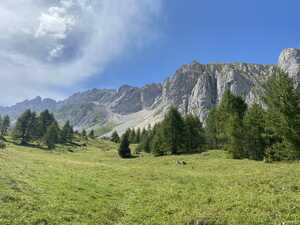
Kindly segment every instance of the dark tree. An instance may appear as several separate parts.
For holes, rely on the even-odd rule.
[[[131,156],[131,151],[129,147],[130,144],[129,141],[128,133],[127,132],[122,136],[120,145],[118,151],[119,156],[122,158],[130,158]]]
[[[253,104],[249,109],[246,114],[244,118],[245,136],[244,135],[245,143],[245,147],[247,154],[250,159],[257,160],[263,160],[265,154],[265,150],[267,141],[266,138],[265,117],[265,112],[261,106],[257,104]]]
[[[264,87],[264,92],[263,101],[267,107],[266,118],[266,129],[272,137],[272,142],[268,152],[269,155],[274,155],[274,160],[291,159],[299,158],[300,152],[300,97],[297,89],[296,89],[292,80],[287,74],[279,70],[277,70],[275,74],[268,80]]]
[[[58,138],[59,130],[57,123],[53,122],[55,123],[52,124],[48,127],[46,132],[43,138],[44,143],[46,144],[49,150],[54,149],[57,142],[58,142]]]
[[[73,128],[70,124],[70,121],[67,121],[63,127],[61,131],[60,138],[62,143],[65,143],[72,142],[73,137],[74,133]]]
[[[220,147],[219,144],[218,133],[217,114],[217,108],[212,108],[214,109],[211,109],[206,120],[205,132],[207,143],[209,148],[214,149],[216,149]]]
[[[205,141],[205,136],[203,128],[201,123],[198,117],[191,115],[187,115],[184,121],[185,125],[184,136],[185,134],[185,151],[188,152],[192,152],[201,151],[204,149]]]
[[[37,136],[38,138],[42,138],[44,136],[47,131],[48,127],[52,125],[52,123],[56,122],[56,121],[53,114],[51,114],[48,110],[44,110],[46,111],[41,112],[38,118],[37,127]]]
[[[8,130],[10,126],[10,120],[9,116],[5,116],[2,120],[0,116],[0,136],[2,137],[6,135],[7,135]]]
[[[14,129],[13,134],[15,138],[20,138],[21,140],[21,144],[26,144],[30,141],[34,139],[35,139],[37,131],[37,121],[36,114],[30,110],[26,110],[18,119],[16,125]]]
[[[94,130],[92,130],[90,131],[88,136],[90,137],[88,138],[95,139],[95,134]]]
[[[120,143],[120,138],[117,132],[118,131],[114,131],[112,134],[111,139],[110,140],[115,143]]]
[[[184,121],[181,115],[175,107],[171,107],[164,120],[162,124],[163,128],[163,141],[166,152],[167,151],[173,154],[176,154],[184,151]]]

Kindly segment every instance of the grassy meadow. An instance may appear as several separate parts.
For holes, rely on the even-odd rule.
[[[0,150],[0,225],[162,225],[196,225],[200,224],[231,225],[258,225],[300,224],[300,163],[281,163],[269,164],[247,160],[233,160],[228,158],[224,151],[210,151],[205,153],[192,155],[168,156],[156,158],[148,155],[125,160],[119,158],[116,152],[117,146],[109,142],[95,140],[90,142],[87,149],[67,149],[61,145],[56,151],[51,152],[34,148],[25,147],[8,144],[7,150]],[[187,165],[177,165],[175,160],[185,160]]]

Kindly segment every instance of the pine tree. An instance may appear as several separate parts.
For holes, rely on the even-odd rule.
[[[266,144],[267,142],[265,132],[266,134],[265,127],[265,112],[261,106],[257,104],[253,104],[249,109],[246,114],[244,118],[245,135],[244,140],[245,138],[245,147],[247,154],[250,159],[257,160],[263,160],[265,155]]]
[[[155,156],[161,156],[165,154],[164,140],[163,131],[162,129],[158,129],[153,137],[152,141],[151,142],[151,153]]]
[[[163,127],[163,140],[165,148],[165,150],[173,154],[176,154],[184,151],[184,121],[181,115],[175,107],[171,107],[164,120],[162,125]]]
[[[229,124],[229,120],[227,120],[231,117],[237,118],[240,120],[242,120],[244,116],[247,109],[247,105],[243,99],[242,97],[233,95],[230,91],[231,90],[226,90],[223,96],[219,106],[217,108],[217,116],[216,114],[217,120],[216,119],[217,127],[217,135],[218,143],[222,146],[224,147],[229,141],[228,139],[230,138],[228,133],[226,132],[230,130],[231,129],[227,129],[228,127],[233,125],[234,124]]]
[[[55,145],[58,141],[58,136],[59,132],[57,123],[53,122],[50,126],[49,125],[46,132],[43,138],[44,142],[47,146],[49,150],[54,149],[55,147]]]
[[[234,159],[242,159],[247,157],[247,155],[244,148],[244,132],[242,120],[239,116],[238,114],[233,114],[228,118],[228,122],[226,127],[227,141],[225,148],[226,149],[231,153]]]
[[[30,110],[26,110],[18,119],[13,133],[15,138],[20,138],[21,140],[21,144],[26,144],[30,141],[34,139],[35,139],[37,130],[36,131],[37,125],[36,127],[37,121],[36,114]]]
[[[135,141],[135,143],[140,143],[141,141],[141,130],[139,127],[136,132]]]
[[[60,139],[62,143],[64,143],[71,142],[73,138],[74,133],[73,128],[70,124],[70,121],[67,121],[64,125],[60,133]]]
[[[111,139],[110,140],[115,143],[120,143],[120,138],[117,132],[118,131],[114,131],[112,134]]]
[[[187,115],[184,121],[185,127],[185,131],[184,129],[185,135],[185,151],[188,152],[192,152],[199,151],[203,150],[205,143],[205,138],[204,131],[202,125],[198,117],[191,115]]]
[[[9,116],[5,116],[2,120],[1,124],[1,128],[0,135],[2,137],[6,135],[7,135],[8,130],[10,126],[10,120]]]
[[[94,139],[95,139],[95,134],[94,130],[91,130],[89,133],[89,138]]]
[[[300,97],[297,90],[294,86],[292,79],[287,76],[289,75],[279,70],[276,71],[276,72],[268,81],[264,86],[264,92],[263,101],[267,107],[266,118],[266,128],[269,133],[272,137],[273,141],[272,145],[268,149],[274,150],[274,154],[269,152],[269,155],[277,155],[276,160],[287,159],[294,159],[300,156],[300,150]]]
[[[85,140],[87,140],[88,139],[86,130],[84,129],[83,128],[81,135],[81,137]]]
[[[214,109],[211,109],[206,120],[205,132],[207,143],[209,148],[214,149],[216,149],[220,147],[219,145],[218,134],[217,115],[217,108],[212,108]]]
[[[120,145],[118,151],[120,157],[123,158],[130,158],[131,156],[131,151],[129,147],[130,144],[129,141],[128,133],[127,132],[122,136]]]
[[[37,127],[37,134],[38,138],[40,138],[44,136],[47,131],[48,127],[53,123],[56,121],[53,114],[51,114],[48,110],[44,110],[46,111],[41,112],[38,118]]]

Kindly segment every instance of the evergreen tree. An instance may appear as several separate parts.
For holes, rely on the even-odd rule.
[[[231,153],[234,159],[242,159],[247,157],[247,155],[244,148],[244,132],[242,120],[239,116],[238,114],[233,114],[228,118],[228,122],[226,127],[227,141],[225,148],[226,149]]]
[[[111,139],[110,140],[115,143],[120,143],[120,138],[117,132],[118,131],[114,131],[112,134]]]
[[[37,121],[36,114],[30,110],[26,110],[18,119],[13,133],[15,138],[20,138],[21,140],[21,144],[26,144],[30,141],[36,138],[36,127]]]
[[[267,130],[272,137],[272,145],[268,149],[274,151],[273,153],[269,151],[269,155],[277,155],[276,160],[289,159],[294,159],[299,157],[300,141],[300,97],[297,90],[294,86],[292,79],[285,73],[279,70],[277,70],[275,74],[268,80],[264,87],[264,94],[263,98],[264,102],[267,107],[266,118],[266,126]]]
[[[261,106],[257,104],[253,104],[249,109],[246,114],[244,118],[245,135],[244,140],[245,138],[245,147],[247,154],[250,159],[257,160],[263,160],[263,159],[265,155],[266,141],[265,128],[265,112]]]
[[[229,122],[228,118],[229,119],[231,117],[240,119],[238,120],[239,124],[243,118],[247,109],[247,105],[244,100],[240,96],[236,96],[231,93],[230,90],[226,90],[223,96],[220,104],[217,109],[217,121],[216,119],[217,127],[217,135],[218,143],[222,146],[224,147],[229,141],[228,139],[230,138],[228,133],[227,132],[227,131],[231,130],[226,128],[230,127],[234,124],[228,124]]]
[[[95,139],[95,134],[94,130],[91,130],[89,133],[89,138],[94,139]]]
[[[219,145],[218,138],[218,134],[217,115],[217,108],[212,108],[214,109],[211,109],[206,120],[205,132],[207,143],[209,148],[214,149],[216,149],[220,147]]]
[[[164,139],[163,131],[162,129],[158,129],[155,133],[151,142],[151,151],[154,156],[161,156],[165,154]]]
[[[129,147],[130,143],[129,142],[129,136],[128,136],[129,134],[127,132],[122,136],[120,145],[118,151],[120,157],[123,158],[130,158],[131,156],[131,151]]]
[[[203,148],[205,144],[205,137],[203,128],[201,123],[198,117],[191,115],[187,115],[184,121],[185,127],[185,131],[184,129],[185,135],[185,151],[188,152],[193,152],[203,150]]]
[[[47,130],[43,138],[44,142],[47,146],[49,150],[54,149],[55,147],[55,145],[58,141],[59,136],[58,138],[59,131],[57,123],[53,122],[47,129]]]
[[[86,130],[84,129],[83,128],[81,135],[81,137],[85,140],[87,140],[88,139]]]
[[[60,138],[62,143],[64,143],[71,142],[73,138],[74,133],[73,128],[70,124],[70,121],[67,121],[64,125],[60,133]]]
[[[136,132],[135,141],[135,143],[140,143],[141,139],[141,130],[139,127]]]
[[[162,125],[163,127],[163,139],[165,150],[173,154],[176,154],[184,151],[184,121],[181,115],[175,107],[171,107],[164,120]]]
[[[10,126],[10,120],[9,116],[5,116],[2,120],[0,116],[0,136],[2,137],[6,135],[7,135],[8,130]]]
[[[41,112],[38,118],[37,127],[37,134],[38,138],[40,138],[44,136],[47,131],[48,127],[53,123],[56,122],[56,121],[53,114],[51,114],[48,110],[44,110],[46,111]]]

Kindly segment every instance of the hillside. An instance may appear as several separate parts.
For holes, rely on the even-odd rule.
[[[32,100],[27,100],[10,107],[0,107],[0,114],[4,115],[7,114],[15,118],[28,108],[38,112],[47,109],[53,112],[60,122],[64,122],[68,119],[78,129],[87,128],[85,129],[94,128],[100,136],[101,135],[115,129],[122,134],[127,128],[138,127],[146,127],[150,124],[154,124],[162,119],[168,108],[172,105],[177,107],[182,114],[191,113],[198,116],[203,122],[211,108],[218,104],[224,93],[228,89],[236,95],[243,96],[248,104],[258,101],[261,91],[261,85],[274,71],[278,67],[289,73],[295,82],[298,82],[300,78],[300,49],[284,49],[280,55],[278,65],[264,65],[244,63],[214,64],[201,64],[195,61],[190,64],[184,65],[173,74],[160,84],[149,84],[142,87],[133,87],[125,85],[116,90],[100,89],[95,89],[80,93],[76,93],[65,100],[57,102],[50,99],[43,99],[39,97]]]
[[[233,225],[300,224],[300,163],[287,163],[269,164],[246,160],[229,160],[223,151],[211,151],[197,155],[168,156],[161,158],[156,158],[146,155],[129,160],[121,160],[116,153],[116,146],[110,142],[100,141],[90,141],[88,150],[72,149],[76,152],[61,151],[51,152],[9,144],[8,149],[0,152],[0,225],[8,225],[87,225],[113,224],[136,225],[146,224],[150,225],[199,224]],[[187,166],[176,165],[176,160],[186,160]]]

